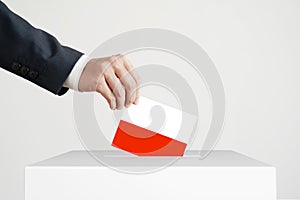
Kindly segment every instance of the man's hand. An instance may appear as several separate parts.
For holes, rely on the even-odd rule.
[[[90,60],[86,65],[83,71],[79,80],[78,89],[82,92],[97,91],[106,99],[109,104],[111,109],[122,109],[125,105],[125,107],[129,107],[132,103],[137,104],[140,95],[138,90],[139,80],[139,76],[133,71],[133,67],[129,60],[125,56],[121,55],[114,56],[103,58],[95,58]]]

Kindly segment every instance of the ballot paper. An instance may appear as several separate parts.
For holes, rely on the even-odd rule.
[[[145,97],[140,97],[139,104],[130,106],[126,111],[124,111],[116,131],[114,138],[111,145],[125,151],[141,156],[183,156],[184,153],[195,127],[197,117],[191,114],[184,112],[181,110]]]

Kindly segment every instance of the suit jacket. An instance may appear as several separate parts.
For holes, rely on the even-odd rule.
[[[0,0],[0,67],[1,67],[30,81],[40,86],[57,95],[61,95],[67,92],[68,88],[63,87],[63,83],[67,78],[78,59],[81,57],[82,53],[68,47],[63,46],[51,35],[39,29],[36,29],[23,19],[8,9],[8,7]]]

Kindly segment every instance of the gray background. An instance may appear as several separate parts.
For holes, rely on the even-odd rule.
[[[223,135],[216,149],[232,149],[278,167],[278,190],[280,198],[300,198],[300,158],[298,154],[300,150],[300,125],[299,121],[300,105],[299,53],[300,49],[300,1],[216,1],[176,1],[172,0],[132,1],[83,1],[61,0],[44,1],[34,0],[5,0],[8,6],[35,25],[55,35],[62,43],[87,53],[93,50],[97,45],[116,34],[134,29],[146,27],[164,28],[176,31],[186,35],[201,45],[213,60],[222,77],[227,98],[227,116]],[[83,149],[74,129],[72,110],[72,91],[62,97],[56,97],[49,93],[20,78],[0,69],[0,89],[2,96],[0,103],[0,199],[22,199],[24,194],[24,166],[73,149]]]

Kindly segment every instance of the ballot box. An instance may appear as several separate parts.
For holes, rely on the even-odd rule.
[[[84,151],[71,151],[37,163],[26,167],[25,170],[25,200],[121,200],[162,200],[166,199],[171,200],[180,200],[184,199],[193,200],[197,200],[201,199],[208,200],[276,200],[276,169],[269,165],[233,151],[214,151],[210,153],[208,157],[200,160],[198,151],[186,151],[183,157],[179,157],[174,160],[174,157],[140,157],[119,151],[96,151],[92,152]],[[161,164],[170,163],[162,167]]]

